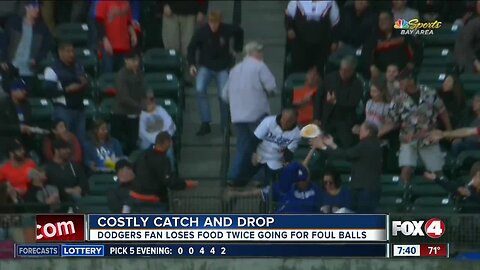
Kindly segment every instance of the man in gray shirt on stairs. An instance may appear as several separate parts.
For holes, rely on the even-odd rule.
[[[251,159],[254,149],[255,139],[254,130],[262,120],[266,116],[270,114],[270,107],[268,95],[276,93],[276,84],[274,76],[267,66],[263,61],[263,45],[253,41],[246,44],[245,49],[246,56],[243,61],[236,65],[231,71],[229,75],[228,80],[222,92],[222,99],[230,105],[231,119],[234,125],[237,139],[236,146],[236,154],[229,175],[230,180],[235,181],[241,178],[248,177],[248,172],[251,165]]]

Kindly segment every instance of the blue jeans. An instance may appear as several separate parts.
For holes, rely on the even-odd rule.
[[[200,112],[201,122],[204,123],[210,123],[212,120],[208,94],[208,87],[211,81],[215,78],[217,86],[220,109],[220,121],[222,130],[226,127],[228,120],[228,116],[229,110],[228,105],[221,98],[221,92],[227,81],[228,77],[228,70],[214,71],[204,67],[200,67],[197,74],[196,79],[196,86],[198,107]]]
[[[65,107],[61,106],[55,106],[53,116],[56,119],[60,119],[64,121],[69,131],[70,131],[76,135],[78,139],[82,146],[86,145],[85,144],[86,138],[86,115],[84,111],[78,110],[69,109]]]
[[[357,213],[364,214],[370,214],[374,213],[379,203],[380,198],[381,194],[380,191],[369,190],[365,189],[354,189],[352,193],[352,206],[353,210]]]
[[[251,176],[250,173],[253,169],[251,158],[254,151],[254,145],[255,139],[254,130],[256,127],[256,123],[234,123],[234,125],[236,136],[236,150],[235,157],[230,169],[229,176],[229,180],[236,183],[243,179]]]

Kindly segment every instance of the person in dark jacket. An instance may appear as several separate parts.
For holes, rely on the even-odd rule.
[[[76,135],[82,145],[84,145],[85,141],[86,116],[84,110],[84,99],[89,86],[89,82],[86,76],[84,69],[75,59],[75,49],[71,43],[61,43],[58,47],[58,51],[59,59],[45,69],[44,75],[45,79],[45,86],[47,93],[52,99],[54,107],[54,118],[60,119],[64,121],[70,131]]]
[[[38,66],[47,55],[53,44],[53,38],[46,25],[40,15],[40,1],[27,1],[25,5],[25,16],[21,17],[15,15],[8,19],[5,28],[5,41],[3,41],[4,48],[0,49],[0,67],[4,73],[12,72],[9,63],[14,66],[25,81],[30,90],[33,86],[35,73]]]
[[[315,65],[323,77],[324,72],[324,67],[331,51],[335,50],[337,46],[337,37],[333,34],[337,31],[331,30],[337,25],[340,20],[339,10],[336,1],[289,1],[286,11],[286,17],[287,37],[292,43],[292,66],[293,72],[305,72]]]
[[[378,138],[378,129],[375,124],[365,122],[360,126],[359,136],[360,142],[354,147],[346,149],[339,149],[331,136],[317,137],[311,141],[312,147],[324,150],[327,155],[331,158],[339,158],[349,160],[352,164],[351,178],[352,200],[352,210],[358,213],[374,213],[379,201],[381,192],[382,154],[382,150],[380,142]]]
[[[429,181],[434,182],[453,194],[453,195],[458,197],[467,202],[478,204],[480,207],[480,162],[476,161],[472,166],[470,172],[471,179],[466,185],[462,185],[455,181],[449,181],[444,177],[431,172],[425,172],[424,177]]]
[[[338,139],[342,147],[349,147],[353,145],[354,141],[352,130],[357,121],[355,111],[357,107],[360,103],[364,92],[362,83],[355,77],[356,62],[355,58],[351,56],[346,56],[341,62],[339,71],[334,72],[326,76],[324,81],[320,88],[320,92],[317,96],[317,100],[314,107],[314,116],[316,121],[327,133],[334,134]]]
[[[168,189],[176,190],[191,189],[197,187],[199,182],[191,180],[180,180],[175,177],[172,171],[171,164],[166,154],[172,144],[171,136],[166,132],[161,132],[156,136],[155,145],[152,150],[148,150],[136,161],[135,168],[136,178],[132,185],[130,193],[131,200],[130,204],[133,209],[139,205],[150,205],[158,210],[168,211],[167,207],[168,203]]]
[[[383,11],[379,13],[378,26],[378,31],[364,44],[363,54],[369,70],[366,74],[370,74],[371,80],[376,80],[380,78],[381,72],[385,72],[388,65],[395,64],[402,70],[406,68],[411,72],[419,63],[420,59],[415,54],[415,48],[413,45],[412,39],[407,36],[402,36],[399,31],[395,31],[393,27],[394,25],[392,12]]]
[[[243,31],[240,27],[222,22],[222,14],[218,11],[211,11],[208,17],[208,24],[198,29],[194,34],[188,47],[188,55],[187,59],[190,66],[189,70],[191,75],[196,78],[196,86],[198,106],[200,112],[201,124],[196,136],[202,136],[211,132],[210,123],[212,121],[208,93],[207,93],[210,82],[215,79],[217,83],[218,93],[220,108],[221,128],[224,129],[228,123],[228,106],[221,98],[221,93],[228,79],[228,69],[234,65],[234,57],[230,50],[230,40],[234,38],[234,50],[238,53],[242,51],[243,43]],[[197,65],[196,56],[197,50],[199,53],[199,61]]]
[[[33,143],[33,138],[32,133],[34,129],[31,125],[31,108],[27,98],[27,91],[26,86],[23,80],[18,80],[13,82],[10,88],[10,95],[3,98],[0,102],[0,160],[2,155],[5,153],[9,143],[16,138],[21,138],[24,145],[30,150]]]
[[[466,110],[465,111],[466,104],[466,100],[464,91],[460,79],[457,75],[453,74],[449,74],[445,79],[441,87],[437,89],[437,93],[444,103],[449,116],[452,128],[457,128],[462,126],[465,122]]]
[[[115,97],[115,103],[113,108],[112,127],[112,135],[124,143],[124,153],[128,154],[136,148],[139,131],[139,120],[142,109],[146,109],[147,99],[147,95],[144,80],[143,73],[140,68],[140,56],[134,52],[125,56],[125,66],[117,73],[116,81],[117,93]]]
[[[133,170],[133,165],[129,161],[125,159],[120,159],[116,164],[115,169],[118,183],[117,187],[109,192],[108,197],[108,206],[112,213],[122,213],[123,207],[129,203],[127,202],[131,199],[129,194],[135,177],[135,174]]]
[[[71,157],[71,148],[69,144],[63,140],[59,139],[54,141],[53,145],[54,147],[54,156],[53,160],[45,165],[45,170],[47,177],[47,184],[52,185],[57,187],[59,191],[60,199],[63,202],[72,202],[77,200],[88,192],[88,182],[84,171],[82,167],[70,161]]]

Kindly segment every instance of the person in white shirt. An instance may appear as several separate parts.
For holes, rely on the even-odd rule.
[[[165,131],[169,133],[173,137],[176,131],[176,126],[173,120],[166,110],[161,106],[157,104],[153,92],[147,92],[147,103],[146,110],[142,110],[140,115],[139,126],[139,137],[140,145],[141,149],[147,149],[152,147],[155,143],[155,139],[157,135],[161,132]],[[175,159],[174,154],[173,147],[171,147],[167,154],[172,164],[172,168],[175,168],[174,164]]]
[[[252,163],[256,166],[257,172],[253,178],[256,185],[263,186],[267,185],[275,180],[278,174],[286,163],[292,161],[294,152],[297,148],[301,138],[300,131],[296,122],[298,115],[297,111],[292,108],[285,108],[280,115],[267,116],[258,126],[254,133],[259,143],[255,153],[252,158]],[[233,183],[238,185],[238,182]]]
[[[251,157],[253,153],[255,140],[254,131],[262,119],[266,116],[270,114],[270,106],[268,96],[277,92],[275,79],[272,73],[263,61],[263,45],[253,41],[246,44],[245,49],[246,56],[243,61],[239,63],[231,70],[226,84],[222,92],[222,99],[230,105],[231,120],[234,126],[236,135],[236,154],[229,173],[229,179],[236,181],[240,178],[248,177],[248,172],[251,171]]]

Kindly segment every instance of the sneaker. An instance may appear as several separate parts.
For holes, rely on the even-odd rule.
[[[196,134],[198,136],[202,136],[210,133],[211,131],[211,129],[209,123],[202,123],[199,130]]]

